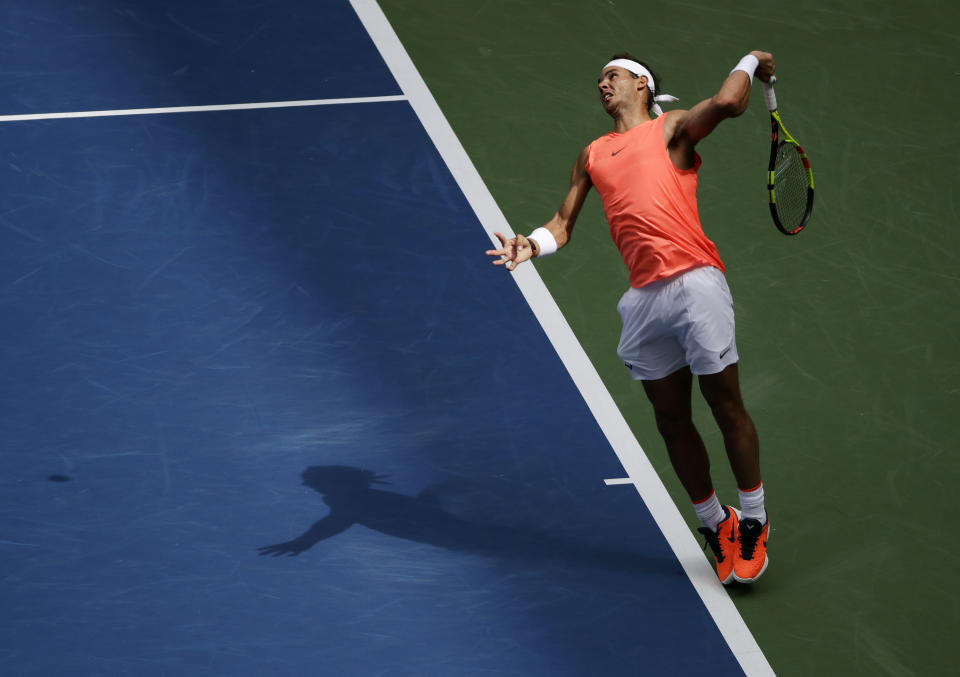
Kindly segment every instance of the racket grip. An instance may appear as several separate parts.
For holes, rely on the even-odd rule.
[[[766,103],[769,111],[776,111],[778,107],[773,85],[776,81],[775,77],[772,75],[769,82],[762,82],[763,86]]]

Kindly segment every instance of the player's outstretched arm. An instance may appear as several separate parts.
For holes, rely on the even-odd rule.
[[[493,264],[512,270],[521,263],[535,256],[544,256],[566,245],[569,241],[577,218],[592,184],[586,169],[589,147],[583,149],[577,159],[572,170],[569,190],[560,207],[550,220],[530,236],[518,235],[509,239],[499,232],[495,233],[502,246],[498,249],[487,250],[486,254],[495,258]],[[540,242],[551,239],[555,242]],[[538,236],[538,230],[543,234]]]

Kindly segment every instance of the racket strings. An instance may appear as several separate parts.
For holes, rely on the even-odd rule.
[[[800,154],[792,144],[783,143],[778,147],[774,170],[774,182],[776,201],[776,211],[781,224],[788,229],[799,227],[803,221],[807,207],[808,195],[808,185],[806,172]]]

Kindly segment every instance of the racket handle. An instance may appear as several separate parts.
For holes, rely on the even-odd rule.
[[[773,85],[776,81],[775,75],[771,77],[769,82],[762,82],[763,86],[766,103],[769,111],[776,111],[778,107]]]

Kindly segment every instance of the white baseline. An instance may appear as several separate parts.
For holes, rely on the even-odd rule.
[[[390,102],[395,101],[406,101],[407,97],[403,95],[388,96],[341,98],[229,104],[125,109],[70,112],[8,115],[0,115],[0,122],[30,121],[35,120],[102,117],[204,112],[282,108]]]

